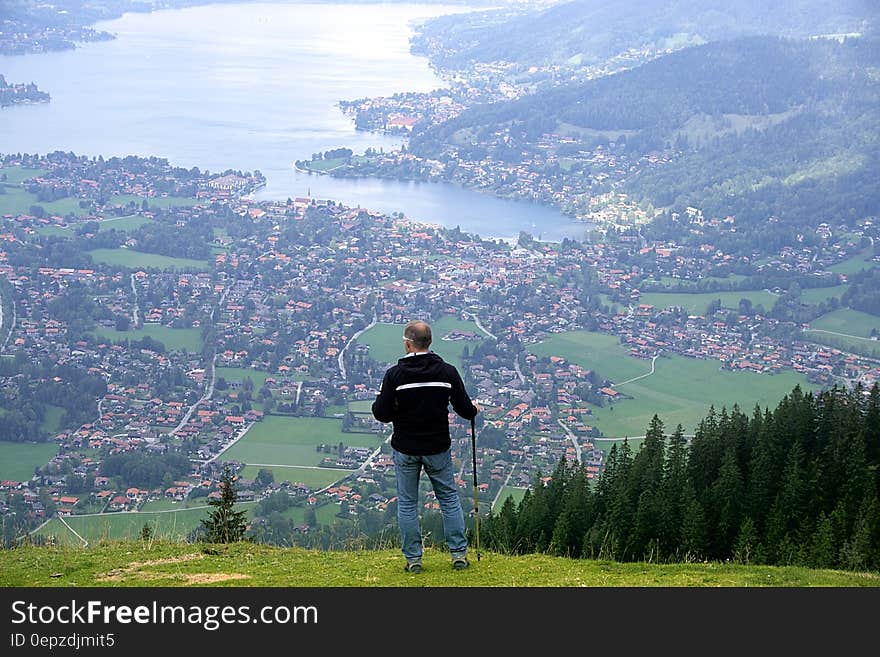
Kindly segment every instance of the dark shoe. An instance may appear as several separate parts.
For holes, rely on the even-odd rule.
[[[469,563],[466,557],[459,557],[453,559],[452,563],[453,569],[458,570],[463,570],[469,567]]]
[[[422,566],[421,562],[408,562],[403,569],[407,572],[415,574],[418,574],[422,572]]]

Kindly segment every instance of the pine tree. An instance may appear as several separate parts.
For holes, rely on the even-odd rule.
[[[201,521],[205,531],[207,541],[215,543],[229,543],[243,540],[246,529],[245,511],[239,511],[234,508],[237,498],[235,487],[235,479],[228,465],[226,465],[221,476],[220,487],[221,496],[219,500],[210,500],[209,503],[214,509],[210,511],[208,519]]]

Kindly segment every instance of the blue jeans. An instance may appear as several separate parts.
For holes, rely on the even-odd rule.
[[[408,562],[420,561],[422,557],[422,543],[418,509],[420,473],[423,466],[430,480],[441,509],[445,539],[453,558],[466,556],[467,542],[464,519],[460,498],[454,480],[454,474],[450,450],[434,455],[411,456],[393,449],[393,459],[395,466],[397,485],[398,520],[402,542],[402,552]]]

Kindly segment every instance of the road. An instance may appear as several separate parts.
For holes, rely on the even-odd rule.
[[[343,380],[347,380],[347,375],[344,363],[344,353],[354,341],[364,333],[377,324],[377,317],[374,311],[374,314],[371,323],[362,329],[356,332],[349,340],[340,352],[338,356],[338,366]]]
[[[130,276],[131,288],[133,296],[133,307],[132,312],[133,318],[132,327],[137,328],[139,324],[139,301],[135,278],[135,274],[133,272]]]
[[[216,349],[210,364],[211,376],[206,391],[201,398],[191,405],[180,422],[168,435],[174,435],[184,427],[200,404],[211,399],[214,391],[216,380]],[[224,303],[230,287],[226,287],[218,303],[218,305],[212,308],[210,316],[212,321],[217,307],[221,307]]]
[[[504,489],[508,484],[512,476],[515,471],[518,464],[514,464],[507,476],[504,482],[498,491],[490,506],[490,511],[494,509]]]
[[[17,315],[16,306],[14,298],[11,298],[12,318],[8,329],[6,335],[0,348],[0,353],[5,352],[9,341],[12,335],[17,319]],[[6,330],[5,323],[2,300],[0,300],[0,330]]]
[[[576,456],[578,463],[582,462],[581,448],[574,433],[565,425],[561,419],[558,419],[557,422],[563,429],[566,433],[569,439],[572,443],[575,449]]]
[[[616,387],[624,385],[647,377],[655,373],[655,362],[658,357],[659,356],[655,354],[652,358],[651,363],[651,370],[647,373],[630,379],[623,382],[612,384],[611,387]]]
[[[471,316],[477,327],[484,333],[489,337],[497,341],[497,337],[486,329],[481,323],[479,317],[474,313],[472,313]]]

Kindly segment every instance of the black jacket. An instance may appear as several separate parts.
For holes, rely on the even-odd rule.
[[[411,455],[424,455],[437,454],[449,449],[451,444],[448,419],[448,406],[451,402],[454,411],[463,418],[470,420],[476,416],[477,411],[465,390],[460,374],[454,366],[445,362],[437,354],[429,353],[400,358],[397,364],[386,371],[378,396],[372,406],[372,414],[379,422],[393,422],[392,447],[403,453]]]

